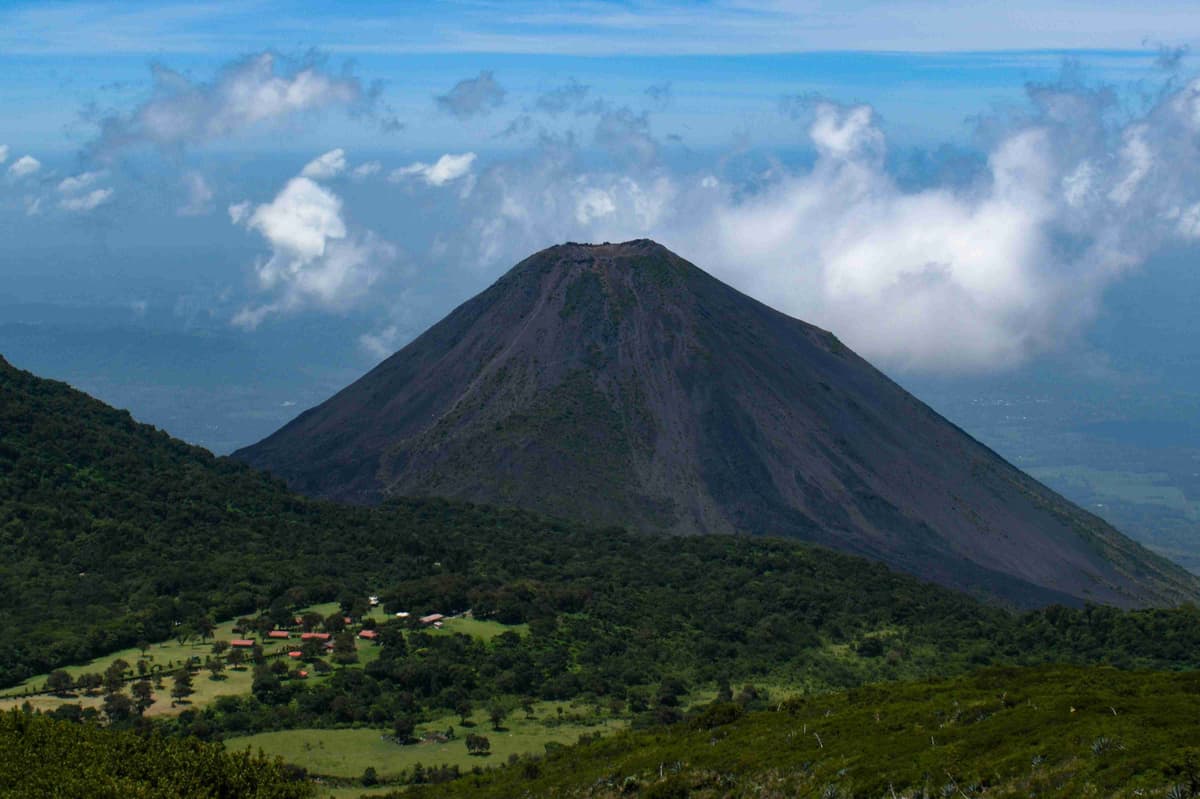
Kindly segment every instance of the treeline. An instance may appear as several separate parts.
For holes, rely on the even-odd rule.
[[[16,710],[0,714],[0,793],[9,798],[63,797],[196,799],[218,797],[257,799],[299,799],[316,794],[303,772],[280,762],[242,752],[227,752],[219,745],[184,739],[102,729],[92,725],[68,723]]]

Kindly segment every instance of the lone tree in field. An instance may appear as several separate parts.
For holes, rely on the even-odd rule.
[[[465,741],[469,754],[474,755],[484,756],[490,753],[490,740],[485,736],[471,733],[466,736]]]
[[[415,722],[410,716],[404,715],[396,718],[393,725],[393,729],[396,740],[403,745],[412,739],[415,729]]]
[[[508,707],[499,702],[493,702],[489,708],[489,716],[494,730],[499,731],[503,730],[503,723],[509,712]]]
[[[46,681],[46,689],[60,696],[64,696],[70,692],[74,686],[74,682],[69,673],[62,669],[58,669],[49,674]]]
[[[240,649],[233,649],[228,653],[227,660],[229,666],[235,670],[241,670],[244,660],[244,655]]]
[[[225,667],[224,661],[219,657],[211,657],[206,660],[205,667],[209,670],[212,680],[216,680],[220,679]]]
[[[171,690],[172,702],[172,706],[184,701],[194,693],[190,671],[185,665],[175,673]]]

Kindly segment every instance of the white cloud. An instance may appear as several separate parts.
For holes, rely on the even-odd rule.
[[[199,83],[162,65],[153,66],[154,87],[152,97],[127,114],[110,116],[99,120],[100,136],[93,149],[103,157],[121,148],[143,144],[174,148],[226,138],[256,127],[277,126],[298,116],[336,107],[353,108],[370,104],[371,96],[357,78],[329,73],[317,64],[291,64],[270,52],[264,52],[231,64],[222,70],[211,83]]]
[[[57,189],[60,193],[67,194],[72,194],[80,191],[92,185],[105,176],[102,171],[87,171],[64,179],[58,184]]]
[[[40,170],[41,164],[39,160],[29,155],[25,155],[13,162],[9,168],[9,172],[15,177],[22,178],[33,174]]]
[[[185,191],[185,204],[176,211],[179,216],[196,216],[208,214],[212,211],[211,202],[214,196],[214,192],[203,175],[197,172],[188,172],[183,175],[182,180]]]
[[[112,189],[106,188],[102,189],[96,189],[83,194],[65,197],[59,202],[59,207],[67,211],[83,213],[91,211],[109,201],[114,193]]]
[[[359,340],[360,346],[373,356],[380,359],[390,356],[395,350],[400,338],[400,331],[397,325],[390,325],[380,330],[360,335]]]
[[[10,150],[9,145],[0,145],[0,165],[6,162],[8,158]]]
[[[656,238],[738,288],[790,314],[831,329],[856,350],[890,368],[937,371],[998,369],[1073,342],[1094,318],[1105,290],[1172,241],[1200,241],[1200,83],[1199,79],[1159,101],[1139,119],[1125,119],[1103,93],[1072,86],[1033,86],[1028,110],[986,130],[991,139],[984,168],[977,180],[908,187],[892,177],[885,158],[888,143],[872,109],[813,99],[808,106],[808,141],[817,154],[811,167],[792,169],[777,164],[747,183],[707,173],[680,177],[662,167],[629,165],[626,171],[596,171],[570,146],[546,146],[540,158],[495,163],[479,174],[474,192],[463,201],[470,221],[462,233],[439,241],[447,256],[491,268],[511,263],[534,249],[565,240],[616,241],[645,236]],[[635,132],[646,133],[637,116],[625,116]]]
[[[248,200],[242,202],[229,205],[227,210],[232,223],[236,225],[240,224],[249,216],[252,205]]]
[[[380,173],[383,167],[380,161],[370,161],[362,164],[354,168],[351,174],[356,179],[364,179]]]
[[[342,199],[308,177],[300,176],[290,180],[271,202],[259,205],[251,212],[248,202],[229,207],[231,220],[261,234],[271,247],[271,255],[255,264],[255,273],[261,290],[275,294],[275,300],[256,307],[245,308],[236,315],[233,323],[252,330],[269,315],[298,309],[310,305],[331,309],[344,309],[360,298],[398,256],[397,248],[369,231],[352,233],[344,221]]]
[[[418,162],[393,170],[389,177],[392,182],[399,182],[410,177],[419,177],[432,186],[441,186],[458,179],[470,173],[472,165],[476,159],[476,154],[471,152],[458,155],[444,154],[433,164]]]
[[[303,169],[300,175],[319,180],[332,178],[342,173],[347,167],[344,149],[338,148],[326,153],[311,161]]]

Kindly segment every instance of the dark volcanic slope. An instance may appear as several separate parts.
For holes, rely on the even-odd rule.
[[[376,502],[389,495],[436,495],[520,506],[586,521],[679,533],[736,532],[793,536],[873,558],[937,582],[1026,604],[1087,600],[1127,605],[1175,602],[1197,596],[1196,580],[1023,474],[918,401],[824,331],[784,315],[732,289],[652,241],[614,245],[563,245],[535,254],[350,387],[235,457],[277,473],[302,492],[356,502]]]

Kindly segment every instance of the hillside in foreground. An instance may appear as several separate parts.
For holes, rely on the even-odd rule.
[[[960,679],[871,686],[845,693],[789,699],[766,711],[746,713],[734,702],[714,703],[684,723],[668,728],[626,732],[523,760],[487,774],[395,795],[425,799],[458,797],[612,799],[631,796],[680,799],[819,797],[823,799],[949,797],[1192,797],[1200,794],[1200,675],[1047,667],[1035,669],[986,669]]]
[[[272,472],[306,494],[366,504],[398,496],[435,496],[522,508],[594,525],[620,525],[644,532],[757,534],[796,538],[873,559],[927,580],[1027,607],[1089,601],[1126,606],[1167,605],[1198,598],[1199,580],[1028,477],[905,391],[827,332],[780,313],[731,288],[652,241],[556,246],[533,255],[355,383],[234,457]]]

